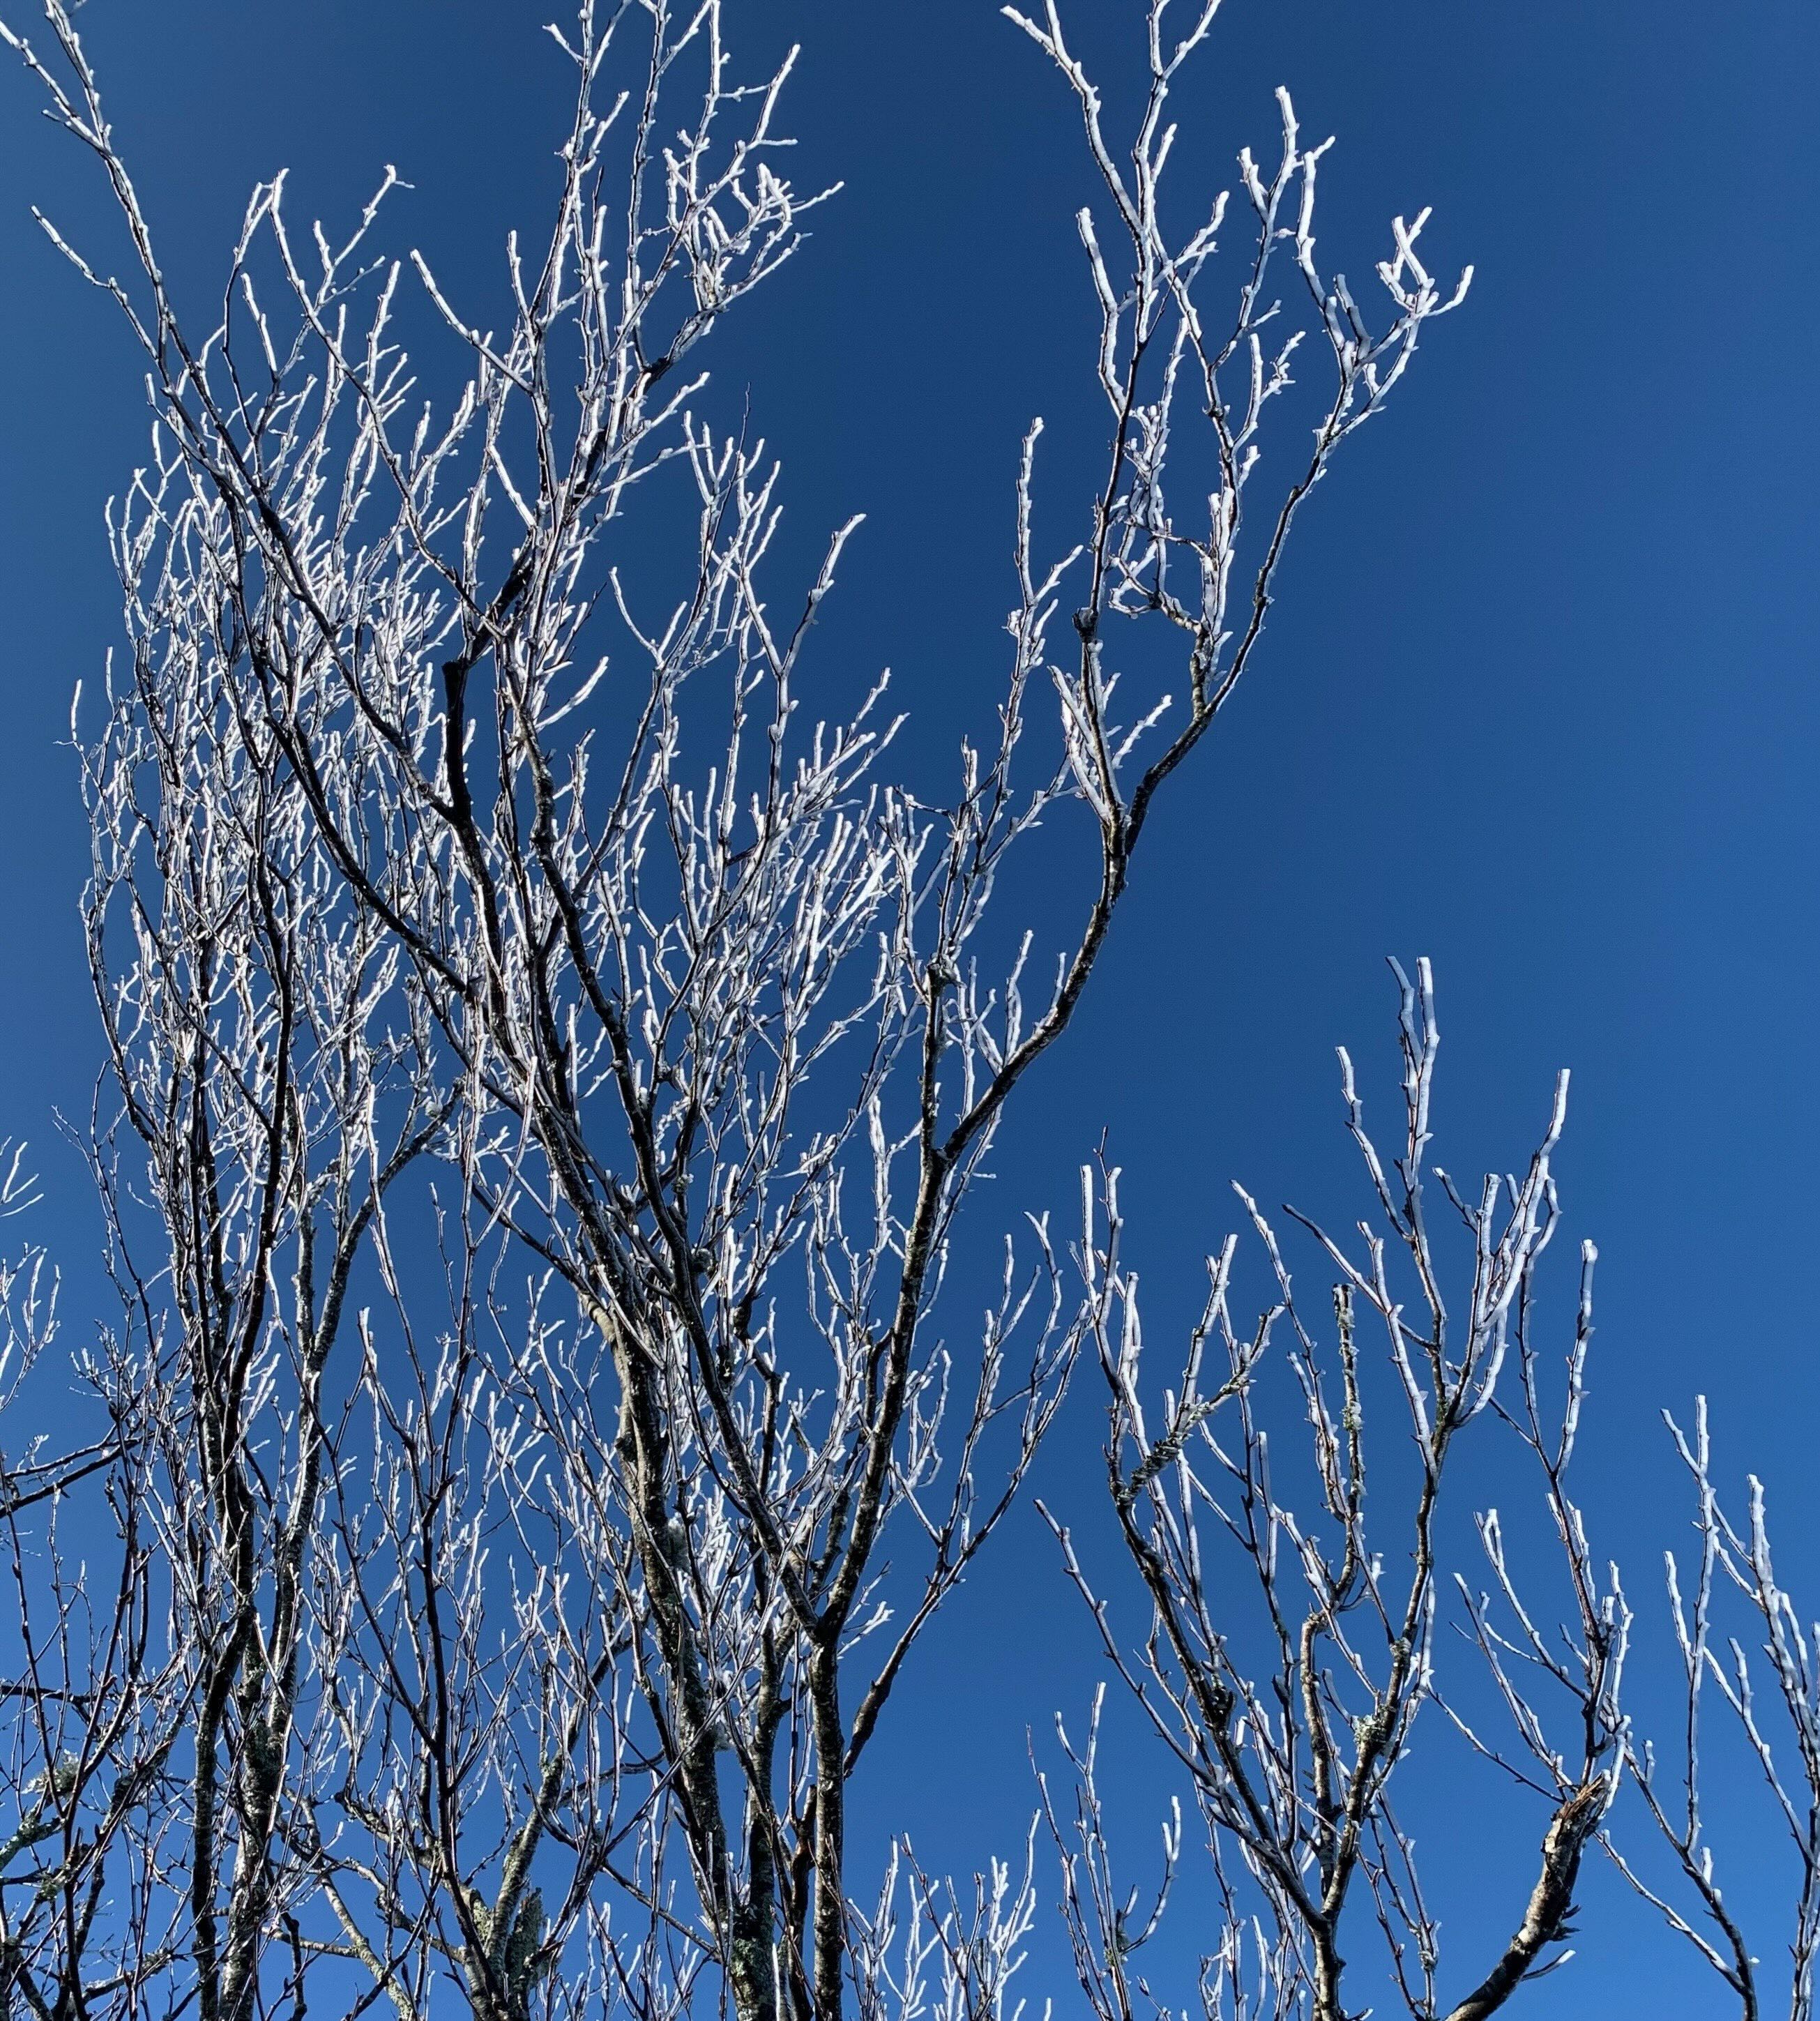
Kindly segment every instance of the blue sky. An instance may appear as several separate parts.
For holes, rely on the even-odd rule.
[[[1302,523],[1263,653],[1192,781],[1167,807],[1138,891],[1070,1047],[1033,1088],[998,1169],[1007,1203],[1068,1202],[1078,1160],[1107,1129],[1166,1325],[1232,1213],[1226,1184],[1349,1211],[1331,1047],[1347,1042],[1386,1090],[1393,1003],[1381,957],[1432,956],[1443,989],[1443,1161],[1472,1171],[1523,1156],[1560,1065],[1575,1072],[1563,1179],[1573,1229],[1596,1236],[1604,1259],[1585,1494],[1654,1634],[1659,1551],[1685,1533],[1658,1410],[1709,1390],[1725,1468],[1760,1471],[1782,1508],[1785,1562],[1820,1574],[1800,1521],[1816,1427],[1817,860],[1816,326],[1820,15],[1790,0],[1734,8],[1549,0],[1513,5],[1228,0],[1177,173],[1212,188],[1241,144],[1272,141],[1272,88],[1290,84],[1308,129],[1340,137],[1323,173],[1323,250],[1360,276],[1381,253],[1389,214],[1432,202],[1436,264],[1478,269],[1469,306],[1432,331],[1391,410],[1357,439]],[[892,667],[915,717],[915,762],[937,763],[999,678],[1016,444],[1032,413],[1056,431],[1045,510],[1066,529],[1094,434],[1087,289],[1070,220],[1088,178],[1061,84],[985,0],[744,0],[736,43],[757,67],[803,42],[791,101],[798,180],[846,180],[803,255],[749,310],[713,366],[783,456],[796,552],[855,509],[868,513],[819,646],[832,665]],[[66,732],[70,694],[116,635],[100,506],[142,452],[145,413],[126,333],[36,235],[35,201],[86,244],[111,242],[92,176],[16,81],[1,95],[0,562],[0,815],[9,868],[0,948],[1,1126],[42,1145],[55,1240],[78,1287],[96,1218],[49,1111],[84,1112],[100,1056],[75,924],[84,843]],[[82,16],[181,296],[206,303],[250,182],[288,164],[298,213],[344,217],[391,161],[413,185],[392,213],[392,242],[423,246],[458,300],[486,300],[508,225],[539,217],[559,67],[519,0],[89,2]],[[928,1673],[972,1701],[964,1732],[931,1716],[876,1793],[963,1863],[1020,1835],[1025,1726],[1083,1700],[1091,1676],[1043,1533],[1026,1521],[954,1615]],[[1609,2012],[1614,1989],[1663,2014],[1724,2011],[1664,1940],[1635,1977],[1637,1924],[1589,1925],[1582,1967],[1529,1995],[1524,2012]],[[1085,1388],[1051,1464],[1051,1490],[1090,1506],[1094,1402]],[[1079,0],[1082,41],[1113,53],[1128,0]]]

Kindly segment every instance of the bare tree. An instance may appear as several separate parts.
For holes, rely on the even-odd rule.
[[[77,1447],[41,1431],[20,1452],[0,1455],[0,1516],[5,1522],[13,1674],[5,1681],[9,1740],[0,1784],[9,1820],[0,1849],[0,1993],[8,2011],[70,2012],[86,1990],[101,2000],[129,1997],[144,1950],[122,1932],[104,1890],[141,1895],[147,1886],[173,1728],[173,1679],[155,1644],[149,1616],[152,1560],[145,1453],[149,1417],[138,1405],[117,1352],[85,1357],[78,1372],[98,1401],[94,1439]],[[12,1405],[56,1331],[57,1280],[35,1244],[0,1266],[0,1400]],[[69,1500],[99,1483],[117,1536],[111,1554],[93,1521],[72,1560],[61,1538],[60,1517]],[[9,1217],[34,1204],[35,1185],[24,1177],[20,1152],[5,1147],[0,1210]]]
[[[1629,1778],[1652,1832],[1634,1833],[1611,1850],[1625,1877],[1720,1976],[1747,2021],[1781,2008],[1782,1967],[1766,1968],[1749,1928],[1759,1918],[1726,1897],[1726,1872],[1706,1812],[1713,1783],[1726,1790],[1727,1817],[1767,1848],[1786,1838],[1793,1883],[1784,1939],[1789,2021],[1804,2021],[1815,2012],[1816,1949],[1820,1946],[1820,1677],[1816,1675],[1818,1630],[1778,1579],[1771,1544],[1764,1486],[1754,1475],[1746,1478],[1746,1514],[1742,1524],[1727,1514],[1715,1477],[1706,1399],[1697,1398],[1691,1433],[1665,1413],[1673,1444],[1694,1485],[1695,1545],[1691,1574],[1673,1550],[1665,1554],[1669,1609],[1680,1661],[1684,1721],[1665,1761],[1647,1736],[1627,1734]],[[1754,1782],[1767,1801],[1765,1815],[1753,1819],[1742,1794]],[[1712,1713],[1723,1724],[1717,1740],[1724,1766],[1715,1778]],[[1658,1879],[1651,1853],[1667,1854],[1666,1874]]]
[[[1335,1280],[1330,1338],[1299,1305],[1276,1229],[1249,1195],[1239,1194],[1276,1293],[1254,1327],[1234,1324],[1235,1236],[1210,1261],[1207,1305],[1166,1389],[1152,1387],[1134,1275],[1126,1259],[1116,1170],[1100,1174],[1083,1252],[1096,1355],[1111,1396],[1108,1483],[1124,1544],[1148,1602],[1148,1627],[1132,1640],[1056,1522],[1069,1572],[1090,1609],[1111,1664],[1185,1776],[1207,1837],[1218,1939],[1204,1954],[1199,1995],[1206,2014],[1346,2016],[1345,1930],[1376,1924],[1389,1978],[1417,2021],[1476,2021],[1496,2012],[1567,1935],[1582,1863],[1616,1795],[1629,1742],[1618,1697],[1630,1619],[1615,1576],[1602,1583],[1566,1478],[1578,1432],[1591,1327],[1592,1250],[1588,1247],[1562,1404],[1548,1422],[1531,1320],[1534,1275],[1559,1214],[1550,1162],[1565,1118],[1566,1076],[1527,1171],[1464,1198],[1428,1159],[1439,1032],[1427,963],[1412,985],[1400,970],[1403,1112],[1400,1153],[1388,1164],[1367,1130],[1350,1059],[1340,1053],[1346,1116],[1381,1221],[1361,1221],[1356,1251],[1305,1221]],[[1465,1450],[1502,1426],[1535,1460],[1569,1575],[1575,1619],[1563,1644],[1520,1596],[1495,1509],[1478,1518],[1493,1598],[1461,1585],[1465,1615],[1520,1744],[1510,1764],[1545,1804],[1537,1879],[1505,1947],[1463,1997],[1441,2000],[1440,1934],[1395,1798],[1418,1715],[1439,1701],[1436,1636],[1447,1587],[1445,1514],[1458,1476],[1481,1478]],[[1142,2005],[1134,1955],[1159,1927],[1181,1855],[1180,1816],[1167,1829],[1161,1888],[1141,1917],[1119,1885],[1097,1786],[1097,1707],[1084,1746],[1063,1739],[1076,1793],[1071,1817],[1044,1787],[1050,1829],[1064,1852],[1065,1906],[1083,1985],[1101,2021],[1131,2021]],[[1458,1294],[1445,1231],[1431,1225],[1431,1182],[1461,1228]],[[1305,1451],[1272,1440],[1299,1415]],[[1375,1355],[1359,1335],[1361,1318],[1382,1331]],[[1468,1741],[1494,1752],[1457,1711]],[[1269,1400],[1286,1383],[1293,1411]]]
[[[1462,297],[1440,289],[1396,224],[1381,330],[1316,259],[1314,203],[1325,146],[1305,147],[1287,94],[1269,169],[1239,158],[1249,248],[1231,308],[1206,304],[1224,198],[1176,234],[1162,202],[1184,68],[1207,42],[1218,0],[1152,1],[1141,40],[1142,110],[1126,146],[1052,7],[1009,13],[1079,106],[1101,193],[1079,217],[1099,316],[1107,453],[1077,543],[1050,557],[1035,524],[1039,422],[1025,442],[1016,498],[1011,652],[992,735],[963,745],[948,803],[931,807],[891,780],[882,679],[844,717],[806,710],[810,626],[857,520],[782,616],[762,584],[781,480],[761,446],[717,431],[696,359],[721,319],[796,250],[806,196],[777,166],[789,64],[740,83],[712,0],[588,0],[555,39],[573,76],[562,190],[547,239],[512,240],[500,326],[376,244],[387,184],[339,240],[289,223],[282,176],[254,191],[216,316],[190,322],[173,300],[82,43],[57,0],[44,54],[0,30],[98,161],[137,260],[116,279],[64,247],[129,319],[149,368],[152,459],[111,515],[129,657],[78,717],[95,850],[86,919],[118,1112],[100,1112],[93,1139],[124,1317],[100,1381],[120,1517],[118,1626],[31,1675],[33,1718],[64,1693],[104,1768],[19,1785],[20,1830],[53,1812],[72,1849],[32,1884],[91,1903],[5,1938],[9,1990],[43,2016],[195,2001],[203,2021],[332,2000],[424,2016],[446,1981],[489,2021],[612,2006],[661,2020],[730,2001],[742,2020],[1001,2010],[1031,1907],[1005,1872],[963,1895],[923,1874],[906,1846],[867,1914],[850,1899],[847,1786],[937,1608],[955,1589],[1023,1485],[1083,1344],[1123,1367],[1106,1329],[1124,1292],[1108,1251],[1075,1298],[1045,1225],[1003,1238],[1001,1287],[965,1354],[936,1317],[963,1210],[1021,1083],[1064,1035],[1100,960],[1159,794],[1203,742],[1261,638],[1286,541],[1341,443],[1380,410],[1426,325]],[[1283,1659],[1304,1677],[1320,1809],[1298,1810],[1279,1744],[1254,1724],[1265,1780],[1241,1839],[1308,1951],[1323,2021],[1338,2007],[1340,1909],[1360,1874],[1395,1909],[1382,1790],[1427,1683],[1432,1557],[1394,1608],[1357,1535],[1356,1439],[1316,1422],[1343,1564],[1304,1551],[1312,1608]],[[1420,1376],[1385,1308],[1423,1429],[1425,1512],[1456,1435],[1487,1401],[1549,1211],[1545,1153],[1498,1236],[1480,1210],[1485,1281],[1458,1348],[1436,1338]],[[1152,1442],[1130,1392],[1114,1444],[1119,1517],[1159,1609],[1185,1609],[1174,1656],[1185,1693],[1216,1682],[1167,1502],[1200,1405]],[[1031,939],[1000,894],[1040,826],[1092,839],[1076,927],[1035,984]],[[1301,330],[1277,289],[1302,297],[1326,344],[1328,388],[1286,477],[1261,493],[1268,428]],[[1609,1735],[1564,1762],[1548,1859],[1565,1888],[1607,1799]],[[1108,660],[1119,620],[1168,641],[1173,694],[1120,685]],[[1356,1670],[1368,1732],[1355,1747],[1313,1655],[1325,1643]],[[459,362],[452,398],[426,403],[402,333]],[[1388,1670],[1372,1673],[1341,1617],[1362,1604],[1383,1626]],[[1196,475],[1205,514],[1181,523],[1164,499],[1165,467]],[[1210,1815],[1250,1788],[1232,1767],[1207,1769]],[[54,1573],[57,1633],[93,1606]],[[1385,1191],[1392,1225],[1426,1268],[1426,1236]],[[1545,1903],[1517,1977],[1562,1921]],[[1221,1395],[1243,1412],[1249,1348]]]
[[[1112,1673],[1177,1768],[1204,1829],[1209,1866],[1197,1888],[1198,2006],[1207,2019],[1351,2015],[1345,1987],[1394,1991],[1416,2021],[1480,2021],[1565,1961],[1587,1862],[1607,1862],[1719,1977],[1745,2018],[1812,2016],[1820,1907],[1820,1633],[1778,1575],[1762,1482],[1747,1476],[1744,1520],[1728,1514],[1716,1480],[1705,1398],[1696,1400],[1691,1431],[1665,1420],[1694,1492],[1691,1560],[1666,1553],[1667,1626],[1678,1659],[1682,1714],[1672,1744],[1658,1746],[1623,1701],[1635,1620],[1616,1566],[1601,1567],[1568,1480],[1585,1400],[1596,1250],[1582,1245],[1577,1312],[1551,1398],[1537,1323],[1538,1270],[1560,1220],[1551,1162],[1565,1117],[1567,1076],[1528,1169],[1465,1197],[1428,1156],[1439,1033],[1426,963],[1400,983],[1403,1123],[1400,1155],[1387,1163],[1367,1129],[1349,1058],[1340,1052],[1345,1115],[1377,1209],[1352,1250],[1290,1208],[1334,1280],[1331,1332],[1304,1316],[1272,1222],[1239,1189],[1276,1296],[1250,1327],[1233,1320],[1238,1237],[1209,1259],[1206,1309],[1160,1389],[1154,1382],[1113,1167],[1087,1172],[1083,1266],[1094,1351],[1108,1394],[1108,1496],[1148,1615],[1134,1634],[1117,1593],[1090,1580],[1068,1528],[1049,1518]],[[1502,1949],[1444,1997],[1440,1929],[1398,1795],[1423,1786],[1410,1768],[1417,1721],[1442,1727],[1522,1791],[1538,1814],[1536,1878]],[[1142,1959],[1185,1885],[1181,1804],[1167,1811],[1155,1877],[1134,1887],[1101,1793],[1102,1688],[1080,1740],[1057,1723],[1065,1783],[1039,1778],[1078,1979],[1099,2021],[1174,2012]],[[1547,1522],[1507,1527],[1496,1508],[1471,1506],[1481,1564],[1449,1565],[1450,1506],[1485,1491],[1485,1440],[1512,1441]],[[1500,1811],[1458,1791],[1445,1807],[1445,1863],[1477,1858]],[[1479,1663],[1449,1662],[1442,1629],[1451,1584],[1457,1627]],[[1382,1331],[1374,1356],[1360,1338],[1361,1316]],[[1348,1968],[1361,1936],[1377,1954]],[[1552,1537],[1556,1571],[1536,1562]],[[1432,1187],[1447,1209],[1431,1225]]]

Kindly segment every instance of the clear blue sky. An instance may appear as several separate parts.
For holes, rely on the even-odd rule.
[[[1443,990],[1443,1161],[1469,1171],[1520,1157],[1561,1064],[1576,1076],[1563,1179],[1574,1229],[1596,1235],[1605,1258],[1585,1495],[1655,1633],[1660,1549],[1684,1533],[1658,1408],[1710,1389],[1727,1469],[1758,1469],[1783,1508],[1785,1560],[1820,1575],[1811,1532],[1820,1085],[1811,1066],[1820,996],[1817,527],[1820,13],[1790,0],[1750,5],[1232,0],[1186,140],[1193,174],[1223,178],[1239,145],[1272,141],[1272,87],[1290,83],[1309,130],[1340,136],[1324,174],[1323,250],[1366,276],[1392,211],[1432,203],[1438,265],[1477,264],[1469,306],[1432,333],[1405,391],[1353,446],[1302,526],[1264,653],[1191,786],[1170,803],[1139,892],[1068,1051],[1033,1091],[999,1169],[1006,1203],[1069,1199],[1072,1167],[1108,1127],[1165,1324],[1231,1214],[1226,1181],[1345,1212],[1351,1174],[1337,1123],[1331,1046],[1382,1063],[1392,1036],[1384,953],[1433,956]],[[791,526],[805,548],[854,509],[868,512],[821,649],[852,665],[891,664],[933,752],[999,679],[1015,446],[1033,412],[1061,430],[1049,511],[1072,512],[1068,428],[1091,442],[1087,293],[1069,217],[1088,189],[1070,106],[1034,51],[982,0],[742,0],[752,68],[799,38],[797,180],[846,179],[802,258],[752,307],[716,367],[786,460]],[[391,160],[415,188],[392,212],[392,241],[420,244],[482,322],[508,224],[540,220],[559,68],[520,0],[90,0],[82,16],[181,296],[206,302],[250,182],[288,164],[297,213],[344,217]],[[0,96],[1,677],[5,682],[0,1126],[42,1144],[56,1240],[78,1284],[96,1223],[78,1163],[51,1142],[51,1105],[82,1113],[100,1057],[75,927],[84,842],[65,734],[70,693],[116,636],[100,507],[141,453],[145,413],[126,334],[35,235],[34,200],[86,243],[111,244],[89,164],[34,119],[31,91],[15,79]],[[1027,1799],[1024,1728],[1082,1699],[1091,1672],[1043,1534],[1025,1522],[955,1615],[927,1673],[974,1697],[966,1721],[930,1718],[900,1785],[882,1773],[875,1800],[915,1814],[933,1856],[965,1862],[1016,1837]],[[1634,1925],[1589,1921],[1583,1965],[1527,1996],[1533,2013],[1724,2012],[1665,1939],[1633,1979]],[[1051,1467],[1051,1491],[1092,1507],[1094,1402],[1087,1388]],[[1100,44],[1130,0],[1076,0],[1083,39]]]

